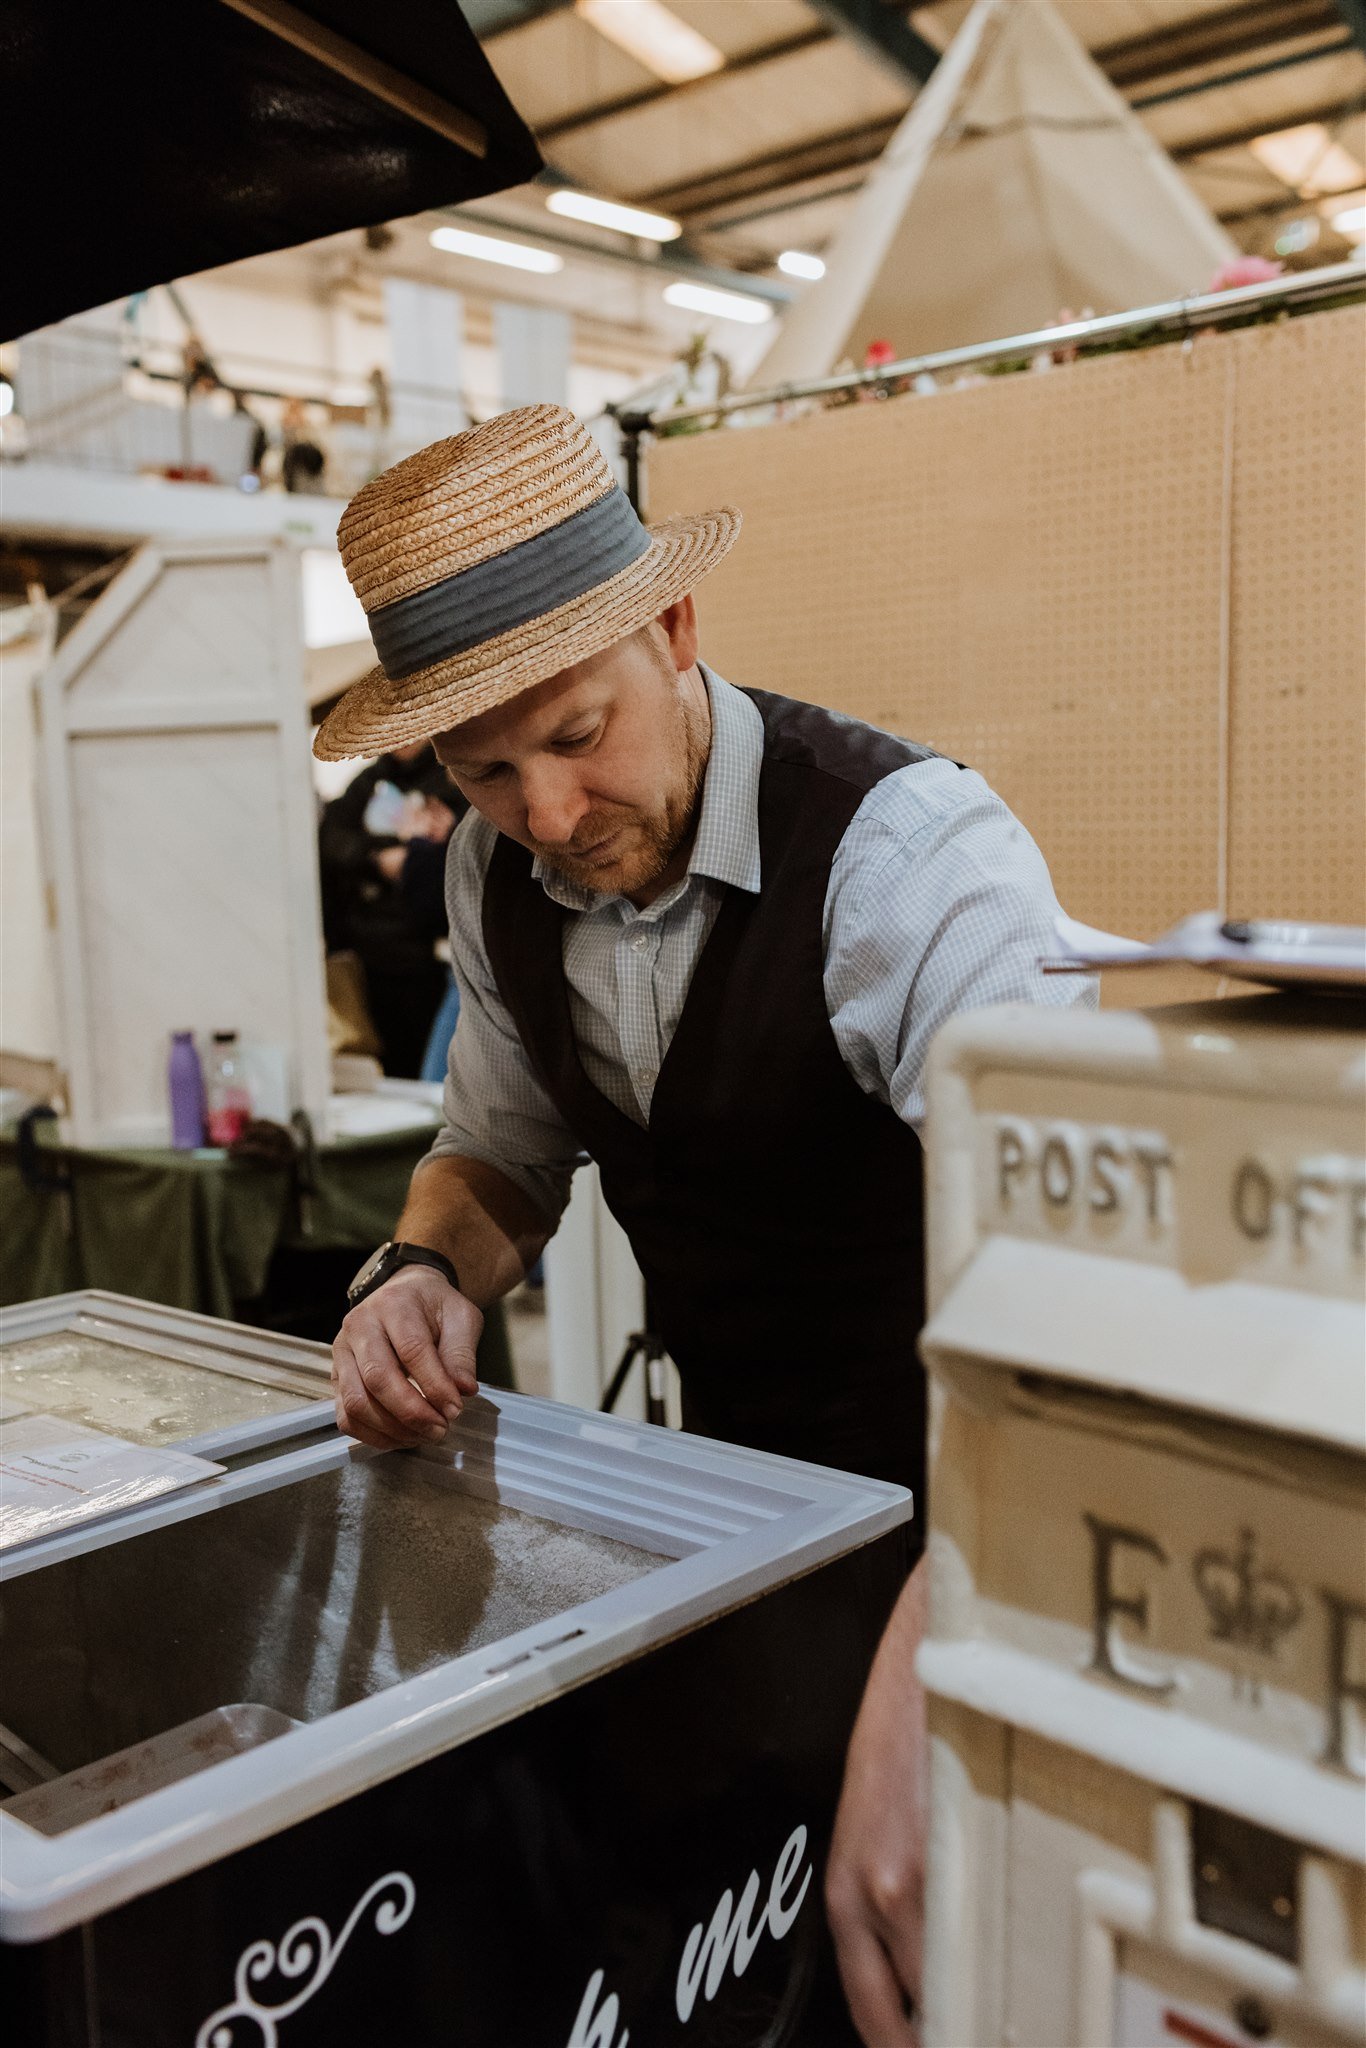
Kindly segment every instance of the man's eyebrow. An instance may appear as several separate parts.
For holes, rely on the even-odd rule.
[[[600,705],[592,705],[565,712],[545,734],[539,744],[551,744],[563,738],[577,727],[595,723],[602,718],[604,707]],[[476,772],[493,764],[502,757],[494,753],[485,757],[473,756],[448,747],[449,735],[442,739],[442,753],[438,756],[449,773]]]

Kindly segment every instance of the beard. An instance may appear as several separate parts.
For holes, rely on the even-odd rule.
[[[676,674],[669,669],[669,681],[675,694],[664,786],[656,806],[599,805],[581,821],[572,846],[545,846],[532,841],[532,849],[548,869],[579,887],[608,896],[633,896],[655,884],[693,833],[709,748],[710,728],[708,715],[678,690]]]

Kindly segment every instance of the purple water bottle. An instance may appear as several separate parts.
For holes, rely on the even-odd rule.
[[[205,1091],[201,1065],[191,1031],[177,1031],[173,1033],[168,1069],[172,1132],[172,1144],[175,1149],[192,1149],[203,1146],[205,1139]]]

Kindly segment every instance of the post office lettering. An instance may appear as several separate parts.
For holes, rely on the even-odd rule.
[[[1036,1125],[1024,1119],[1002,1117],[996,1127],[996,1182],[999,1205],[1008,1212],[1036,1202],[1055,1215],[1084,1214],[1099,1217],[1136,1211],[1155,1227],[1170,1221],[1172,1155],[1166,1141],[1154,1133],[1105,1127],[1094,1129],[1063,1122]]]
[[[1280,1243],[1305,1256],[1330,1252],[1341,1258],[1341,1246],[1358,1261],[1366,1252],[1366,1181],[1348,1160],[1330,1157],[1303,1160],[1290,1166],[1273,1166],[1255,1154],[1239,1160],[1232,1174],[1229,1208],[1240,1235],[1253,1243]]]

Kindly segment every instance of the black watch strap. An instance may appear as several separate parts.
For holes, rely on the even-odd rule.
[[[365,1299],[406,1265],[426,1265],[439,1272],[456,1291],[460,1290],[459,1276],[453,1263],[444,1255],[429,1247],[402,1241],[391,1241],[382,1247],[361,1270],[348,1290],[348,1304],[353,1307]]]

